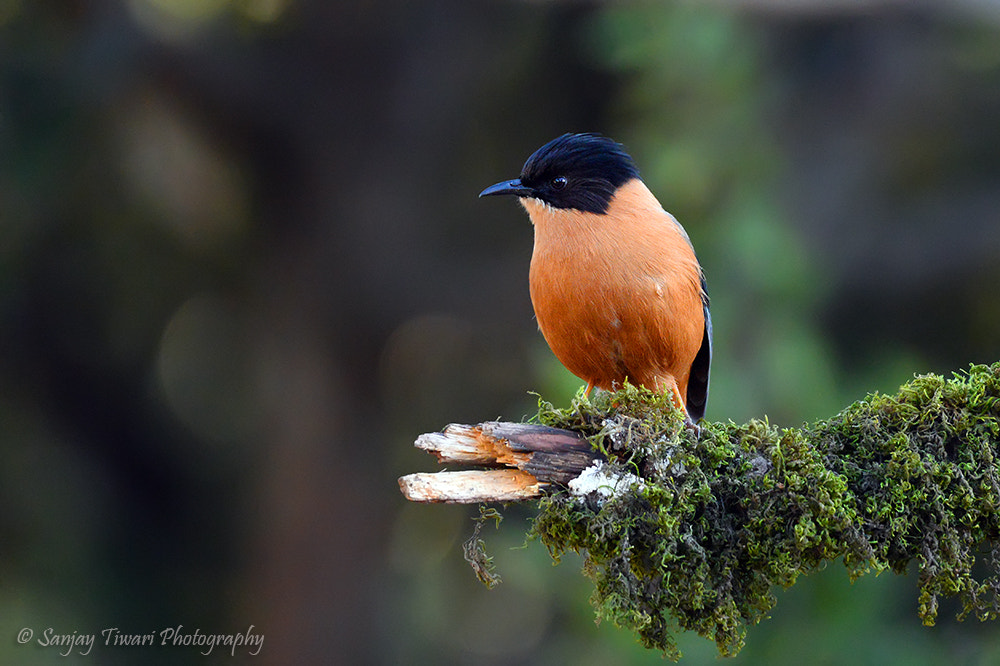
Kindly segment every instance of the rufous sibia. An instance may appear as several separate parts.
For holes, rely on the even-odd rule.
[[[705,278],[686,231],[662,206],[642,181],[635,163],[620,144],[598,134],[565,134],[546,144],[530,156],[517,179],[503,181],[484,190],[479,196],[510,195],[518,197],[534,225],[534,245],[529,274],[530,294],[539,328],[556,357],[574,374],[587,382],[587,394],[595,387],[613,391],[628,382],[672,395],[675,405],[684,410],[691,425],[705,415],[712,350],[712,326]]]

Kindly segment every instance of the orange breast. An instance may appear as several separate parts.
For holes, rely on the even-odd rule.
[[[535,199],[521,199],[535,226],[535,241],[529,277],[531,296],[539,327],[552,351],[570,371],[593,386],[612,389],[625,381],[676,394],[682,408],[691,367],[702,341],[705,323],[700,287],[700,268],[685,231],[664,209],[638,178],[620,187],[605,215],[553,208]]]

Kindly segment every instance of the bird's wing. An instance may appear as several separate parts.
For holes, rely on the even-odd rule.
[[[706,409],[710,377],[710,370],[712,351],[712,327],[707,286],[704,275],[701,275],[701,288],[704,317],[705,323],[702,344],[692,364],[690,377],[687,389],[686,406],[690,418],[695,422],[703,417]]]

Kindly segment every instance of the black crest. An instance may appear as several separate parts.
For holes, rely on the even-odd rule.
[[[615,191],[626,182],[640,176],[637,167],[621,145],[608,138],[595,134],[565,134],[547,143],[532,154],[524,165],[520,177],[522,187],[529,189],[532,195],[557,208],[575,209],[591,213],[604,214]]]

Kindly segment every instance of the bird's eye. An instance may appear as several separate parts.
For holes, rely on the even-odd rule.
[[[561,176],[552,179],[551,184],[552,188],[556,190],[560,190],[566,187],[568,181],[565,177]]]

